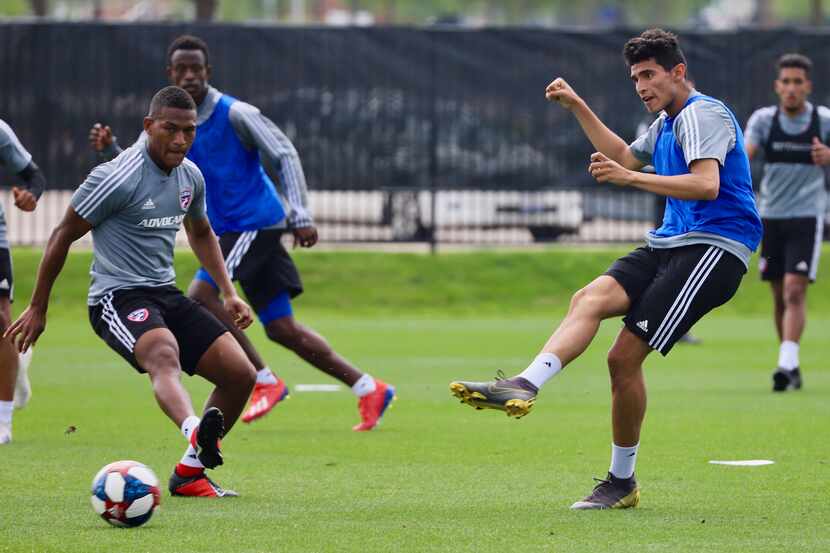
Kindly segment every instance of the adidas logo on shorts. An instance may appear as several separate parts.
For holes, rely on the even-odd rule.
[[[809,268],[808,264],[806,261],[802,260],[796,265],[795,269],[798,271],[806,272]]]
[[[636,326],[645,332],[648,332],[648,322],[647,320],[643,320],[636,323]]]

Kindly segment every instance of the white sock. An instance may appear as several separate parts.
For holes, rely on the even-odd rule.
[[[610,473],[617,478],[626,479],[631,477],[634,473],[639,443],[630,447],[622,447],[612,443],[612,451],[611,464],[609,470]]]
[[[11,424],[14,405],[14,401],[0,401],[0,423]]]
[[[368,374],[364,374],[351,388],[354,394],[358,397],[362,397],[371,393],[375,391],[376,387],[374,379]]]
[[[191,415],[184,420],[181,426],[181,431],[184,436],[189,443],[191,435],[200,422],[200,418],[194,415]]]
[[[196,450],[190,443],[191,435],[198,426],[200,422],[200,418],[194,415],[191,415],[184,420],[181,426],[181,431],[188,442],[188,446],[180,462],[182,464],[190,467],[203,468],[203,466],[196,456]]]
[[[562,370],[562,364],[558,357],[552,353],[541,353],[535,359],[523,372],[518,375],[518,376],[527,380],[540,389],[545,383],[545,382],[557,374]]]
[[[277,384],[277,379],[276,375],[272,372],[270,368],[266,367],[257,371],[256,383],[261,384]]]
[[[193,446],[189,445],[183,456],[180,461],[180,464],[191,467],[198,468],[204,468],[204,466],[199,460],[196,455],[196,451]]]
[[[799,367],[799,345],[797,342],[789,341],[783,341],[780,345],[778,365],[781,368],[790,371],[798,367]]]

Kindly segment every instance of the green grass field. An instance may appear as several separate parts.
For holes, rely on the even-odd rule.
[[[811,317],[802,350],[805,390],[772,396],[769,375],[778,357],[767,290],[752,269],[734,301],[695,327],[703,346],[678,346],[667,360],[654,355],[646,364],[650,397],[637,471],[642,490],[640,509],[610,512],[571,512],[568,506],[591,490],[592,477],[606,474],[610,445],[608,381],[604,356],[620,324],[608,320],[588,352],[543,390],[533,414],[517,422],[493,411],[477,412],[452,400],[446,385],[454,378],[486,379],[501,368],[509,373],[525,367],[564,312],[571,291],[607,267],[622,250],[447,254],[436,256],[354,253],[306,253],[297,256],[308,290],[296,304],[298,317],[328,337],[337,349],[366,370],[397,385],[399,398],[377,431],[358,435],[349,429],[357,420],[356,401],[350,393],[295,393],[270,416],[250,426],[240,424],[225,441],[226,465],[212,473],[219,483],[243,493],[240,499],[220,501],[162,498],[161,509],[146,526],[132,531],[111,528],[93,513],[88,500],[91,476],[106,462],[128,458],[149,464],[164,481],[183,450],[184,440],[157,408],[148,383],[96,338],[87,321],[84,302],[88,253],[73,254],[55,292],[47,330],[37,347],[30,372],[35,393],[29,406],[15,415],[13,444],[0,448],[0,551],[65,552],[477,551],[753,551],[830,551],[827,496],[830,371],[827,360],[830,317],[830,283],[822,279],[810,292]],[[250,331],[267,360],[290,384],[332,382],[266,340],[260,328]],[[19,250],[14,255],[19,312],[29,297],[38,252]],[[753,468],[709,465],[710,459],[773,459],[775,465]],[[179,254],[179,273],[185,283],[195,267],[192,257]],[[186,382],[198,405],[208,388],[195,378]]]

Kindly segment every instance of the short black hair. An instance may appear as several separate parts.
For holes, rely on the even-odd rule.
[[[680,63],[687,64],[686,59],[681,49],[676,35],[663,29],[656,28],[645,31],[640,35],[627,41],[623,48],[623,56],[629,66],[651,59],[668,71]]]
[[[799,68],[804,70],[808,79],[810,77],[813,66],[812,61],[807,56],[796,53],[788,53],[781,56],[776,63],[777,72],[780,73],[780,70],[786,68]]]
[[[172,55],[178,50],[200,50],[203,52],[205,59],[205,64],[209,65],[209,54],[208,47],[204,40],[194,35],[182,35],[173,40],[173,42],[168,46],[167,57],[168,63],[170,63],[172,59]]]
[[[157,116],[163,108],[168,107],[195,111],[197,108],[195,103],[190,94],[183,89],[175,86],[168,86],[158,91],[153,97],[150,104],[149,115],[151,117]]]

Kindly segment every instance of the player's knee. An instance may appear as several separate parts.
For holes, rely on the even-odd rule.
[[[785,287],[783,301],[786,306],[800,306],[805,302],[806,290],[800,286]]]
[[[181,371],[178,351],[172,345],[166,344],[162,344],[154,347],[142,360],[143,367],[152,377],[164,375],[176,374]]]
[[[634,356],[624,350],[623,348],[613,347],[609,352],[607,356],[607,361],[612,387],[622,383],[631,378],[636,377],[640,370],[639,362]]]
[[[247,394],[250,394],[254,387],[256,382],[256,371],[253,365],[245,358],[239,365],[234,372],[234,379],[238,387]]]
[[[570,306],[570,311],[573,312],[591,315],[595,315],[600,312],[603,301],[602,294],[589,286],[579,290],[572,296]]]
[[[291,347],[299,342],[301,338],[301,330],[292,318],[288,317],[283,317],[272,321],[267,324],[265,329],[267,337],[273,341],[287,347]]]

